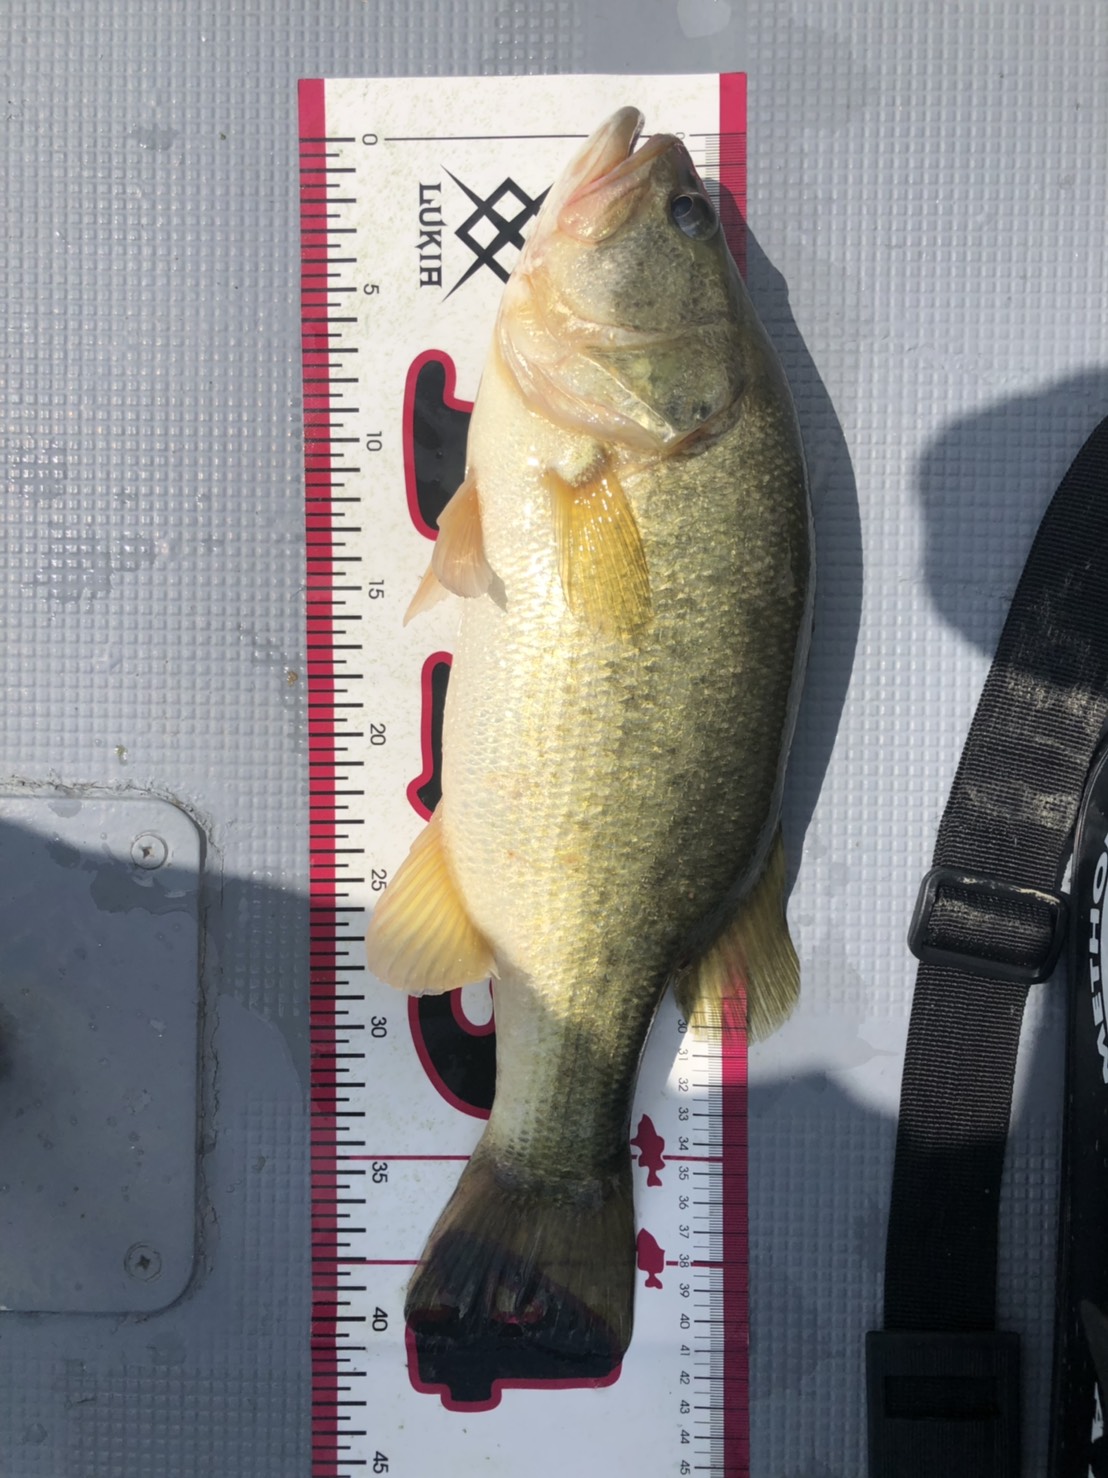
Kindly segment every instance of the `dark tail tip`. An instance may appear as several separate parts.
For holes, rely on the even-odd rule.
[[[496,1383],[596,1382],[608,1376],[619,1364],[624,1350],[614,1330],[570,1293],[543,1276],[530,1262],[499,1247],[472,1240],[461,1231],[446,1232],[413,1284],[406,1305],[406,1318],[414,1336],[421,1382],[447,1388],[454,1402],[465,1404],[490,1401]],[[450,1287],[458,1267],[480,1260],[496,1272],[502,1310],[490,1309],[485,1299],[467,1300],[461,1286]]]
[[[473,1159],[433,1233],[406,1300],[405,1317],[413,1335],[420,1384],[448,1389],[453,1403],[489,1403],[498,1382],[597,1384],[617,1369],[630,1337],[635,1251],[629,1171],[572,1191],[501,1180],[491,1162]]]

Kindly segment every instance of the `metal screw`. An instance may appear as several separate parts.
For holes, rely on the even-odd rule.
[[[162,1268],[162,1261],[158,1251],[147,1244],[136,1243],[129,1248],[124,1259],[124,1267],[130,1276],[140,1281],[151,1281],[159,1276]]]
[[[153,870],[162,866],[168,858],[168,848],[166,842],[154,833],[144,833],[136,837],[131,846],[131,856],[137,866],[146,870]]]

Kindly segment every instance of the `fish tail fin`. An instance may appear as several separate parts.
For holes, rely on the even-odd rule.
[[[710,1033],[719,1031],[723,1001],[746,998],[748,1035],[758,1041],[776,1030],[792,1012],[800,993],[799,966],[785,917],[784,898],[786,863],[780,828],[774,837],[763,873],[751,891],[738,904],[735,914],[698,959],[676,982],[676,993],[681,1010],[690,1024]]]
[[[486,1400],[497,1378],[601,1380],[616,1368],[630,1339],[635,1276],[635,1242],[630,1159],[587,1182],[554,1183],[525,1176],[479,1147],[433,1230],[407,1294],[404,1316],[415,1337],[421,1376],[448,1385],[456,1400]]]

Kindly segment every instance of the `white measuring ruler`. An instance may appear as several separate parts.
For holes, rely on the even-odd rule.
[[[605,1471],[614,1464],[643,1478],[749,1473],[746,1046],[737,1011],[717,1043],[694,1040],[667,999],[647,1046],[632,1117],[639,1269],[633,1342],[617,1370],[584,1377],[503,1364],[436,1367],[403,1328],[403,1294],[428,1233],[476,1142],[492,1096],[495,1047],[487,986],[412,1002],[367,975],[362,942],[369,911],[438,799],[439,730],[456,615],[450,601],[403,629],[401,616],[426,565],[437,514],[459,479],[469,401],[475,393],[500,293],[542,196],[579,142],[616,106],[638,105],[649,128],[682,134],[699,171],[745,205],[745,78],[737,75],[304,81],[300,93],[311,809],[313,1212],[313,1477],[536,1474]]]

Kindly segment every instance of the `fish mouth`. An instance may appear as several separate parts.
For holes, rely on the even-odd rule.
[[[615,112],[592,134],[568,172],[568,189],[557,210],[557,226],[562,232],[583,241],[598,241],[610,234],[627,217],[654,161],[676,149],[683,157],[682,164],[695,174],[682,143],[669,133],[649,134],[641,143],[644,115],[635,107],[624,107]]]
[[[632,154],[639,139],[645,120],[640,109],[628,106],[618,109],[595,130],[581,150],[572,169],[573,195],[589,188],[613,170],[625,163]]]

